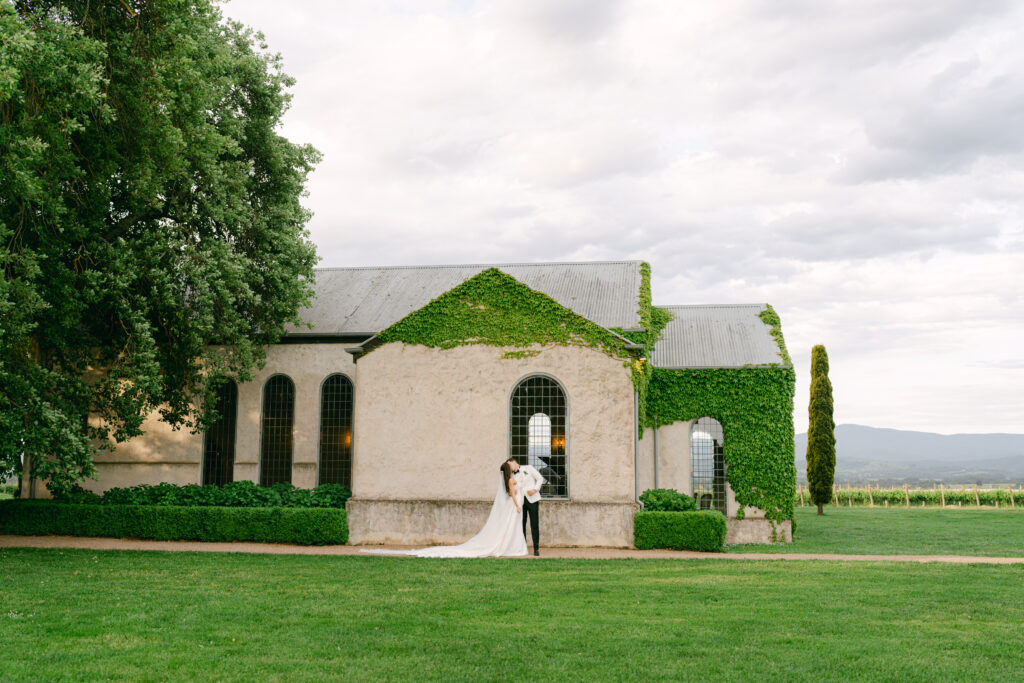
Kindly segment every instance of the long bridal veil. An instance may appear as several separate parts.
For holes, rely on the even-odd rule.
[[[378,554],[401,555],[412,555],[422,557],[450,557],[457,558],[515,556],[527,555],[527,548],[522,529],[521,512],[516,511],[516,503],[522,504],[522,495],[517,492],[517,502],[505,492],[503,477],[501,478],[490,513],[482,529],[474,536],[463,544],[451,546],[437,546],[414,550],[393,551],[364,549],[360,552]]]

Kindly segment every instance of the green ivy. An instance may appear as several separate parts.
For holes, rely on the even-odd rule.
[[[643,346],[642,358],[632,361],[631,367],[633,384],[637,395],[639,411],[642,416],[647,412],[647,397],[653,367],[648,361],[653,353],[654,346],[661,337],[664,329],[673,316],[669,311],[654,306],[652,302],[651,283],[651,267],[646,261],[640,264],[641,282],[638,299],[639,303],[638,314],[642,330],[624,330],[620,328],[612,328],[613,331],[635,343]],[[641,422],[639,437],[643,437],[643,426]]]
[[[795,392],[795,375],[782,333],[780,317],[769,304],[759,315],[776,341],[783,364],[737,368],[668,370],[653,367],[646,392],[642,421],[644,426],[653,427],[710,416],[723,425],[727,479],[739,504],[764,509],[767,518],[774,522],[793,518],[793,492],[796,482],[794,451],[793,403]],[[652,328],[656,322],[659,309],[652,307]],[[742,506],[736,517],[742,519]]]
[[[504,358],[525,358],[540,352],[530,347],[553,344],[596,348],[614,357],[630,358],[623,338],[563,306],[548,295],[534,290],[495,267],[483,271],[433,300],[380,333],[377,338],[378,345],[395,342],[445,349],[474,344],[524,349],[505,353]]]
[[[775,366],[720,369],[695,369],[673,370],[653,368],[643,421],[646,426],[653,427],[710,416],[722,424],[724,432],[724,453],[727,464],[727,479],[739,504],[761,508],[769,520],[780,521],[793,518],[793,493],[796,483],[794,448],[793,404],[795,389],[795,374],[792,368]]]
[[[759,314],[760,319],[770,328],[770,334],[775,340],[779,348],[778,353],[786,365],[792,366],[792,362],[785,344],[781,329],[781,322],[778,315],[770,304]]]

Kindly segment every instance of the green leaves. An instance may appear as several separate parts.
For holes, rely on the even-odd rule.
[[[795,388],[795,374],[790,367],[751,367],[751,368],[671,370],[653,368],[644,419],[647,428],[710,416],[722,423],[724,434],[724,452],[727,465],[727,478],[739,504],[761,508],[770,520],[779,521],[793,518],[793,494],[796,484],[794,449],[793,403]]]
[[[824,346],[817,345],[812,348],[810,397],[808,416],[809,420],[806,454],[808,486],[812,502],[820,507],[831,500],[834,481],[835,457],[835,444],[833,410],[832,385],[828,377],[828,356]]]
[[[723,550],[727,529],[725,517],[719,511],[689,511],[681,512],[649,511],[645,509],[637,512],[634,517],[634,544],[639,549],[666,548],[681,550],[692,550],[706,552],[719,552]]]
[[[229,507],[161,505],[100,505],[86,504],[72,505],[43,500],[0,501],[0,528],[4,533],[22,535],[60,535],[216,542],[250,541],[268,543],[290,543],[308,545],[345,544],[348,539],[347,513],[343,508]]]
[[[648,489],[639,497],[645,511],[688,511],[696,509],[696,502],[691,496],[669,489]]]
[[[244,381],[263,363],[265,346],[275,342],[310,298],[316,254],[305,228],[310,213],[299,204],[307,177],[320,155],[310,147],[293,143],[277,134],[292,81],[251,29],[224,20],[208,0],[140,4],[133,15],[122,3],[46,1],[0,5],[0,269],[0,477],[19,471],[22,454],[34,460],[34,474],[58,493],[92,472],[92,451],[140,434],[143,417],[156,409],[174,426],[202,427],[213,385],[226,375]]]
[[[785,344],[781,329],[781,322],[779,317],[771,305],[766,305],[766,309],[759,314],[759,318],[770,327],[770,334],[775,340],[779,348],[779,356],[786,365],[792,366],[792,361]]]
[[[524,350],[505,352],[504,358],[520,358],[532,356],[539,352],[534,346],[551,344],[595,348],[615,357],[629,357],[624,345],[616,335],[568,309],[547,295],[533,290],[496,268],[490,268],[476,275],[407,316],[379,334],[378,338],[382,343],[399,342],[445,349],[474,344],[482,344],[499,347],[517,347]]]

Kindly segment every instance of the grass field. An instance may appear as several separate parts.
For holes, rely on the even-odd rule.
[[[2,549],[0,553],[0,676],[1,680],[159,679],[248,680],[379,679],[539,680],[543,679],[862,680],[1020,680],[1024,673],[1020,625],[1024,620],[1024,566],[696,560],[422,560],[407,558],[276,556],[229,554]]]
[[[993,556],[1024,556],[1024,510],[908,508],[904,509],[827,507],[823,516],[817,516],[815,508],[796,508],[797,530],[792,544],[729,546],[727,552],[779,552],[802,553],[986,555]]]

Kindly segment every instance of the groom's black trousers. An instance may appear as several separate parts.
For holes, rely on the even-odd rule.
[[[526,529],[527,517],[529,516],[531,520],[531,525],[533,545],[535,551],[539,546],[539,507],[540,501],[534,502],[530,502],[524,498],[522,505],[523,507],[522,521],[523,525],[523,535],[526,536]]]

